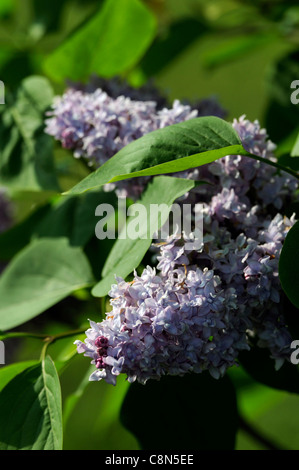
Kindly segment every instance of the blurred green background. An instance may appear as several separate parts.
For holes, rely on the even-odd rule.
[[[267,126],[271,139],[280,144],[279,150],[282,155],[289,150],[292,136],[298,131],[298,108],[289,102],[291,80],[299,79],[299,63],[297,59],[299,36],[299,7],[295,1],[281,1],[179,0],[149,0],[144,2],[157,18],[157,36],[141,60],[122,75],[136,87],[151,79],[171,99],[186,99],[195,100],[215,96],[228,113],[228,120],[246,114],[250,120],[259,119],[263,126]],[[45,75],[44,61],[66,38],[92,18],[103,2],[94,0],[0,0],[0,79],[4,81],[7,90],[13,92],[24,78],[32,74]],[[75,357],[60,373],[64,403],[65,431],[65,449],[137,449],[138,445],[134,437],[122,427],[117,416],[128,384],[121,380],[115,389],[103,382],[84,384],[89,364],[85,358]],[[234,368],[230,373],[237,387],[238,402],[241,414],[260,434],[280,448],[299,449],[299,396],[275,390],[253,381],[241,368]],[[84,176],[84,167],[58,148],[55,153],[60,183],[63,189],[72,186],[77,179]],[[72,298],[72,307],[61,321],[56,313],[53,320],[49,312],[40,326],[46,332],[55,332],[67,327],[67,317],[79,309],[78,323],[89,314],[89,318],[97,319],[96,306],[89,306],[90,312],[86,312],[78,298]],[[7,354],[8,363],[38,359],[41,347],[35,340],[27,340]],[[239,430],[236,449],[266,449],[268,444],[246,430]],[[57,363],[73,354],[74,348],[68,339],[51,346],[50,352]],[[26,202],[18,201],[18,217],[22,218],[28,209]],[[65,87],[64,83],[52,81],[55,93],[61,93]]]

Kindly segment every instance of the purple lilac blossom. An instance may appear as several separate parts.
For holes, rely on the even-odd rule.
[[[225,117],[226,113],[217,102],[214,97],[203,100],[193,104],[187,102],[183,104],[178,100],[174,101],[172,107],[168,107],[165,101],[154,87],[149,85],[136,90],[117,79],[106,81],[96,77],[86,85],[78,84],[72,84],[61,97],[56,97],[53,103],[52,110],[47,113],[46,126],[46,132],[62,143],[62,146],[73,151],[75,158],[85,158],[92,169],[99,167],[126,145],[152,131],[197,117],[211,115]],[[135,200],[139,198],[151,177],[140,177],[113,184],[105,185],[104,189],[108,191],[115,190],[119,197],[129,197]]]
[[[130,382],[137,380],[143,384],[149,379],[158,379],[165,374],[183,375],[189,372],[200,372],[208,370],[215,379],[221,377],[229,367],[236,364],[239,352],[243,349],[250,349],[253,339],[258,347],[267,349],[277,369],[290,357],[292,339],[285,322],[280,302],[282,292],[278,274],[278,262],[285,237],[295,222],[295,217],[288,218],[277,212],[292,198],[297,187],[297,180],[286,174],[277,174],[275,168],[247,157],[227,156],[211,164],[190,171],[193,177],[203,180],[203,176],[214,185],[190,193],[196,202],[201,202],[204,231],[204,245],[196,250],[190,248],[190,236],[176,234],[160,244],[157,267],[158,273],[152,267],[147,267],[139,278],[136,273],[132,284],[118,278],[110,293],[112,310],[101,324],[92,322],[85,342],[76,341],[78,351],[90,357],[96,366],[90,380],[104,379],[114,385],[120,372],[126,374]],[[257,121],[252,123],[243,116],[238,120],[234,120],[233,126],[240,136],[244,146],[248,151],[274,161],[273,151],[275,147]],[[97,348],[98,338],[105,338],[108,345],[104,356]]]
[[[46,132],[62,142],[63,147],[73,149],[75,157],[85,157],[91,165],[100,166],[126,145],[152,131],[172,124],[196,117],[198,112],[187,105],[182,105],[178,100],[174,101],[172,108],[163,108],[158,111],[156,101],[136,101],[122,95],[114,99],[101,89],[97,89],[92,93],[87,93],[77,90],[70,89],[61,97],[56,97],[53,104],[53,111],[48,112],[49,117],[46,121]]]
[[[73,150],[75,158],[84,158],[92,168],[99,167],[126,145],[152,131],[200,116],[208,115],[225,116],[225,112],[220,108],[215,99],[206,99],[196,104],[183,104],[175,99],[172,108],[159,106],[158,93],[155,93],[154,88],[147,90],[135,90],[116,80],[106,81],[98,79],[103,88],[97,88],[96,82],[85,86],[69,88],[61,97],[56,97],[51,111],[47,113],[46,132],[62,142],[63,147]],[[256,203],[263,205],[271,205],[280,210],[287,195],[297,187],[297,181],[286,173],[278,174],[275,168],[250,158],[236,155],[225,157],[211,164],[175,175],[193,179],[206,179],[221,188],[233,189],[237,197],[243,197],[247,192],[255,193]],[[274,153],[275,145],[269,140],[265,129],[261,128],[258,121],[250,122],[244,115],[234,120],[232,125],[239,135],[246,150],[264,158],[275,161]],[[151,177],[140,177],[104,186],[107,191],[115,190],[120,197],[129,197],[135,200],[139,198]],[[194,192],[203,195],[212,188],[198,187]],[[124,93],[116,96],[120,92]]]
[[[139,381],[144,384],[150,379],[159,379],[164,375],[183,375],[189,372],[199,373],[208,370],[213,377],[218,378],[224,374],[228,367],[233,366],[239,350],[248,349],[245,334],[247,323],[238,312],[235,293],[233,288],[222,289],[220,279],[212,270],[180,266],[165,275],[157,275],[156,270],[148,266],[139,277],[135,274],[133,282],[125,282],[122,278],[117,279],[118,284],[112,286],[110,293],[112,310],[101,323],[90,322],[91,327],[86,333],[87,337],[85,342],[75,341],[78,351],[91,358],[95,368],[89,380],[105,379],[108,383],[115,385],[117,376],[121,373],[126,374],[129,382]],[[105,338],[108,346],[104,356],[98,346],[98,342]]]

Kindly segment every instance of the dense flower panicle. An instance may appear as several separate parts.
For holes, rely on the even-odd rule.
[[[46,132],[62,142],[62,146],[74,150],[74,157],[84,157],[97,166],[101,165],[126,145],[150,132],[168,125],[184,121],[196,117],[198,113],[189,106],[181,104],[178,100],[174,101],[172,108],[163,108],[158,110],[156,101],[136,101],[122,95],[115,98],[110,97],[107,93],[99,88],[92,93],[85,93],[79,90],[68,89],[62,97],[56,97],[53,106],[53,110],[48,113],[49,117],[46,121]]]
[[[74,84],[60,97],[55,98],[51,111],[47,113],[46,126],[46,132],[61,142],[64,147],[72,150],[76,158],[85,158],[92,167],[99,167],[126,145],[152,131],[197,117],[211,115],[225,117],[226,113],[217,102],[215,98],[208,98],[193,104],[187,102],[183,104],[178,100],[174,101],[172,107],[168,107],[166,101],[153,86],[148,85],[136,90],[118,79],[106,80],[95,77],[86,85]],[[119,196],[138,199],[150,179],[149,177],[143,177],[104,186],[107,191],[116,190]]]
[[[204,225],[204,248],[200,251],[193,251],[187,248],[186,239],[172,237],[169,242],[161,246],[158,267],[165,274],[176,268],[177,264],[181,262],[188,266],[192,263],[196,266],[208,266],[221,280],[224,288],[233,288],[237,296],[238,309],[248,321],[248,333],[257,339],[258,346],[268,348],[271,355],[276,361],[277,366],[282,364],[285,359],[289,359],[291,353],[290,346],[292,339],[286,326],[280,304],[281,290],[278,273],[279,258],[284,240],[289,230],[295,222],[294,216],[289,219],[278,214],[272,219],[260,219],[254,239],[246,235],[246,227],[241,227],[245,230],[234,237],[229,229],[210,217],[207,204],[207,214]]]
[[[278,278],[278,259],[285,236],[294,222],[294,218],[288,219],[279,215],[262,223],[256,240],[247,237],[241,232],[234,240],[226,227],[222,227],[207,214],[203,247],[198,250],[193,250],[189,237],[174,235],[161,245],[157,268],[159,272],[148,266],[139,277],[135,274],[133,282],[126,282],[119,277],[110,292],[112,309],[101,323],[91,322],[85,342],[76,341],[78,352],[90,357],[95,368],[90,380],[104,380],[115,385],[118,374],[125,373],[130,382],[137,381],[144,383],[150,379],[158,379],[164,375],[183,375],[189,372],[199,373],[207,370],[215,379],[223,376],[227,369],[236,363],[240,351],[250,349],[250,341],[255,338],[259,347],[267,348],[278,369],[289,356],[291,339],[279,307],[280,289]]]
[[[111,311],[101,323],[91,322],[85,342],[76,341],[78,352],[90,357],[95,368],[90,380],[105,380],[114,385],[120,372],[126,374],[130,382],[137,381],[144,383],[149,379],[158,379],[165,374],[182,375],[191,372],[209,371],[214,378],[222,377],[228,367],[235,364],[241,350],[249,349],[253,341],[258,347],[267,348],[278,369],[290,356],[291,337],[286,325],[280,303],[281,289],[278,273],[279,256],[286,236],[295,221],[294,216],[289,219],[278,213],[284,205],[293,200],[298,184],[295,178],[263,162],[238,155],[229,155],[210,164],[175,174],[184,178],[208,181],[211,185],[200,185],[177,201],[182,204],[188,202],[201,203],[200,215],[194,210],[194,220],[199,215],[203,222],[204,233],[203,244],[195,249],[192,234],[176,234],[160,245],[156,255],[157,271],[149,266],[130,283],[117,277],[117,283],[111,287]],[[155,100],[138,99],[137,95],[123,92],[118,96],[120,83],[102,83],[102,88],[70,89],[61,98],[57,98],[47,121],[47,132],[62,142],[64,146],[73,150],[76,157],[84,157],[96,166],[101,165],[125,145],[153,130],[196,117],[209,108],[208,102],[192,107],[176,100],[170,109]],[[242,116],[231,123],[247,151],[270,161],[275,161],[275,146],[257,121],[252,122]],[[151,177],[133,179],[108,186],[107,190],[115,189],[119,195],[138,199]],[[217,114],[215,106],[212,114]]]
[[[96,77],[86,86],[74,85],[66,91],[62,97],[56,97],[53,104],[53,110],[49,112],[45,131],[60,141],[64,147],[72,150],[76,158],[85,158],[91,166],[98,167],[104,163],[126,145],[133,141],[154,130],[197,117],[211,114],[224,117],[225,113],[214,98],[202,100],[197,103],[193,107],[189,104],[182,104],[178,100],[174,101],[172,108],[166,107],[166,102],[153,86],[146,86],[136,90],[116,79],[107,81]],[[119,197],[128,197],[135,200],[139,198],[151,177],[139,177],[133,179],[105,185],[103,190],[110,191],[115,190]]]
[[[233,365],[239,350],[248,348],[246,341],[246,323],[237,312],[236,296],[233,288],[222,290],[220,278],[210,270],[197,268],[190,269],[180,266],[168,276],[157,275],[155,269],[147,267],[140,277],[135,274],[134,281],[129,283],[117,278],[118,284],[113,286],[110,292],[112,311],[108,313],[106,319],[100,323],[91,322],[91,328],[86,332],[87,338],[84,343],[76,340],[78,351],[90,357],[96,368],[90,379],[95,380],[105,379],[109,383],[115,384],[117,376],[121,373],[126,373],[130,382],[137,380],[143,384],[149,379],[158,379],[165,374],[176,375],[183,375],[188,372],[201,372],[207,369],[216,379],[224,374],[227,368]],[[106,338],[108,346],[105,357],[98,348],[99,338]]]

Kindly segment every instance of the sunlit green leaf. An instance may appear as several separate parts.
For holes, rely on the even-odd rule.
[[[24,249],[14,258],[0,278],[0,330],[7,330],[15,327],[38,315],[76,290],[90,285],[94,282],[90,267],[86,257],[80,248],[70,246],[67,239],[61,238],[57,239],[45,239],[37,240]]]
[[[45,69],[48,75],[55,80],[63,81],[67,78],[72,80],[87,79],[92,72],[105,77],[111,77],[131,68],[142,56],[154,38],[156,27],[155,17],[147,7],[139,0],[106,0],[99,12],[54,51],[45,61]]]
[[[10,101],[0,112],[0,184],[16,189],[37,190],[42,189],[55,191],[59,190],[55,172],[53,157],[53,140],[43,132],[45,110],[51,105],[53,97],[53,91],[48,81],[43,77],[34,76],[26,78],[21,84],[14,101]]]
[[[155,178],[148,186],[139,202],[143,206],[146,215],[142,222],[142,231],[137,239],[131,238],[127,236],[123,238],[118,238],[107,258],[102,272],[103,278],[92,290],[92,294],[96,296],[101,297],[107,294],[115,280],[116,275],[124,278],[136,268],[137,268],[151,244],[153,235],[156,227],[160,229],[167,219],[172,205],[174,201],[195,187],[195,181],[164,176],[160,176]],[[154,220],[151,216],[151,212],[150,207],[155,204],[161,206],[161,210],[160,220]],[[133,215],[127,219],[127,226],[129,226],[131,220],[135,220]]]
[[[247,154],[241,144],[239,137],[230,124],[219,118],[210,116],[198,118],[163,128],[150,133],[126,146],[97,170],[88,176],[68,192],[76,194],[101,186],[109,182],[118,181],[132,177],[173,173],[203,165],[229,154]]]
[[[0,394],[0,450],[62,450],[62,426],[61,395],[59,379],[53,361],[48,355],[40,364],[27,368],[10,381],[3,389]]]

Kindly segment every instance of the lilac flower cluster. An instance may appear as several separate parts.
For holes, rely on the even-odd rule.
[[[297,181],[287,174],[277,174],[275,168],[247,157],[227,156],[211,164],[190,171],[187,176],[197,179],[205,179],[214,184],[200,187],[190,193],[187,197],[202,203],[201,213],[196,215],[202,217],[204,230],[203,246],[195,250],[190,243],[190,235],[173,235],[168,241],[161,244],[157,260],[157,270],[147,266],[140,277],[135,274],[133,282],[129,283],[117,277],[117,284],[113,285],[110,292],[112,309],[101,323],[91,322],[85,342],[76,341],[78,351],[90,357],[96,368],[90,380],[104,380],[115,385],[119,373],[126,374],[130,382],[137,380],[143,384],[149,379],[158,379],[165,374],[183,375],[189,372],[201,372],[207,369],[214,378],[221,377],[231,365],[236,364],[239,352],[250,347],[252,343],[262,348],[267,348],[278,369],[290,356],[291,337],[286,325],[280,303],[281,289],[278,274],[279,256],[286,236],[295,221],[294,216],[288,218],[276,212],[294,197]],[[273,151],[275,147],[257,121],[252,123],[243,116],[232,123],[247,150],[274,161]],[[106,347],[104,356],[97,345],[104,337]]]
[[[184,104],[178,100],[174,101],[172,107],[167,107],[167,100],[162,97],[154,86],[148,85],[138,89],[134,89],[118,79],[104,80],[94,76],[87,85],[77,84],[72,84],[61,97],[56,97],[51,110],[47,114],[45,131],[61,142],[62,146],[73,151],[75,158],[85,158],[89,165],[94,168],[99,167],[126,145],[152,131],[200,116],[213,115],[224,118],[226,114],[214,98],[205,99],[192,105],[188,103]],[[107,185],[103,188],[108,191],[115,190],[119,196],[138,199],[150,178],[143,178]]]
[[[153,101],[136,101],[122,95],[114,99],[101,89],[97,89],[91,93],[87,93],[77,90],[70,89],[61,97],[56,97],[52,111],[48,113],[49,119],[46,120],[46,132],[60,141],[65,148],[73,149],[75,157],[85,157],[92,165],[100,166],[126,145],[152,131],[172,124],[196,117],[198,112],[187,105],[182,105],[177,99],[173,104],[172,108],[164,108],[157,111],[157,103]]]
[[[202,270],[195,266],[191,269],[179,266],[169,274],[157,276],[155,269],[148,266],[140,277],[135,274],[134,281],[129,283],[118,278],[118,285],[113,285],[110,293],[112,310],[101,324],[91,322],[91,328],[86,332],[87,338],[84,343],[78,340],[75,343],[79,352],[89,356],[96,369],[89,379],[94,380],[104,379],[115,386],[117,376],[121,373],[127,374],[129,382],[138,381],[145,384],[148,379],[158,379],[165,374],[176,375],[183,375],[188,372],[200,372],[208,369],[213,376],[217,378],[224,374],[227,368],[235,363],[235,358],[239,350],[248,348],[246,341],[246,324],[238,313],[235,293],[233,289],[222,290],[220,278],[206,268]],[[97,346],[104,341],[107,346],[104,356],[102,349]]]

